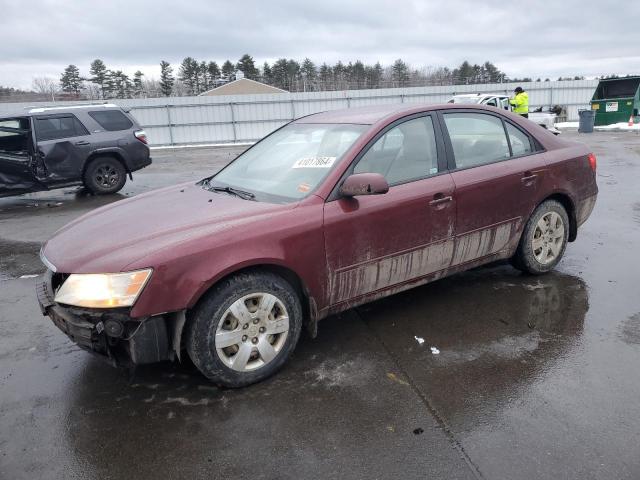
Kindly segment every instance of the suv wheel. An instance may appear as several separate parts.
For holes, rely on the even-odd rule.
[[[84,186],[90,191],[95,194],[111,194],[117,192],[122,189],[126,181],[126,172],[121,162],[112,157],[99,157],[92,160],[86,168],[83,179]]]
[[[526,224],[518,249],[513,259],[513,263],[515,267],[525,272],[536,275],[545,273],[553,269],[559,262],[563,255],[567,245],[569,230],[569,219],[566,211],[562,204],[553,200],[548,200],[538,206]]]
[[[205,296],[192,313],[187,330],[186,347],[192,361],[205,376],[218,385],[233,388],[245,386],[266,379],[281,368],[295,348],[301,332],[302,312],[300,301],[294,289],[282,278],[272,273],[258,272],[239,274],[223,281]]]

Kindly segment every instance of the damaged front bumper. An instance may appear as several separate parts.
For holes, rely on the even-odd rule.
[[[42,314],[49,317],[58,328],[80,347],[109,359],[117,366],[128,366],[152,363],[180,357],[182,331],[186,320],[184,311],[170,313],[142,318],[131,318],[127,308],[107,309],[92,309],[61,305],[54,301],[54,291],[65,279],[66,275],[48,270],[41,281],[36,284],[36,292]]]

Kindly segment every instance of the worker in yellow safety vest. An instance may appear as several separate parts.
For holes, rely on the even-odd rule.
[[[525,118],[528,118],[529,106],[528,95],[522,88],[518,86],[514,91],[514,96],[509,101],[512,107],[513,112],[522,116]]]

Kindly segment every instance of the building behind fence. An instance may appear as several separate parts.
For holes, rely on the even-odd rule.
[[[447,102],[452,95],[477,92],[488,93],[512,94],[514,88],[520,84],[529,94],[530,108],[559,105],[566,109],[568,121],[578,120],[578,109],[587,108],[599,80],[578,80],[545,82],[460,85],[321,92],[308,92],[208,97],[173,97],[112,100],[108,101],[129,109],[146,131],[153,145],[158,146],[205,144],[248,143],[256,141],[282,125],[296,118],[322,111],[380,104],[407,103],[420,103],[431,104]],[[0,103],[0,113],[18,113],[32,106],[42,107],[51,103]]]

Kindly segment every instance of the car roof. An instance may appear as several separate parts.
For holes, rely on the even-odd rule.
[[[327,111],[309,115],[296,120],[294,123],[305,124],[353,124],[372,125],[386,120],[390,121],[410,114],[424,112],[441,109],[474,109],[495,112],[495,108],[474,104],[433,104],[405,103],[403,104],[388,104]]]
[[[460,98],[472,98],[493,97],[495,96],[500,97],[507,97],[509,96],[503,93],[473,93],[471,94],[456,94],[451,97]]]
[[[52,113],[66,113],[79,110],[89,110],[87,109],[95,110],[104,108],[105,109],[115,109],[122,110],[118,105],[106,103],[102,103],[100,104],[79,104],[44,106],[40,107],[34,106],[25,107],[24,111],[20,112],[13,112],[4,114],[0,114],[0,118],[6,119],[8,118],[27,117],[35,114]]]

